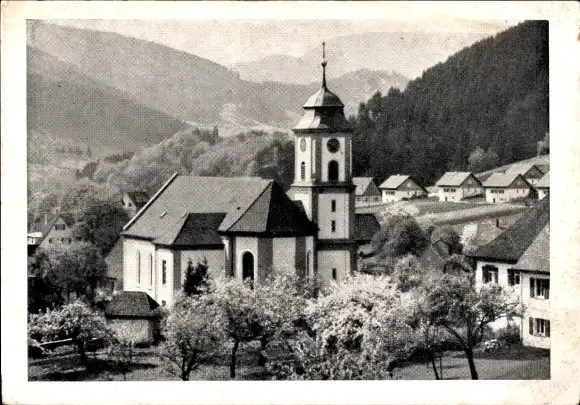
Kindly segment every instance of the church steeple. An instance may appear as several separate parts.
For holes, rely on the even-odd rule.
[[[327,61],[325,57],[325,43],[323,40],[322,44],[322,48],[323,58],[321,64],[321,65],[323,69],[322,88],[325,89],[326,89],[326,71]]]

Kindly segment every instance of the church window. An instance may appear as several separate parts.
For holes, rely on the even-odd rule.
[[[166,260],[162,260],[162,284],[165,285],[166,285],[167,281],[167,269]]]
[[[336,268],[332,268],[332,276],[333,280],[337,281],[337,270]]]
[[[301,180],[305,180],[306,171],[305,162],[301,162],[300,166]]]
[[[306,261],[306,273],[308,277],[310,277],[311,269],[311,252],[309,251],[307,252]]]
[[[137,284],[140,284],[141,274],[141,268],[140,251],[137,251],[136,257],[137,271]]]
[[[332,233],[336,232],[336,222],[337,221],[333,220],[331,222],[331,232],[334,232]]]
[[[331,181],[338,181],[339,173],[338,175],[339,169],[338,161],[332,160],[328,163],[328,180]]]
[[[250,281],[254,282],[254,257],[252,253],[250,252],[245,252],[242,257],[242,276],[243,280],[250,279]]]
[[[334,200],[331,200],[331,212],[336,212],[336,200],[332,199]]]
[[[153,257],[151,253],[149,253],[149,271],[150,281],[149,279],[150,285],[153,285]]]

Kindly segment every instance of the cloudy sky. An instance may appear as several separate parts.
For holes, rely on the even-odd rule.
[[[410,56],[414,59],[397,70],[410,77],[420,75],[423,70],[440,61],[444,61],[449,55],[478,40],[495,34],[517,24],[517,21],[469,21],[449,18],[445,20],[431,18],[413,20],[148,20],[53,20],[52,23],[96,30],[110,31],[156,42],[202,57],[227,66],[258,60],[269,55],[289,55],[299,57],[320,47],[322,40],[328,41],[336,37],[370,33],[395,33],[403,35],[413,34],[413,40],[422,42],[419,51]],[[357,60],[352,60],[353,68],[381,69],[390,61],[381,60],[381,55],[377,55],[376,59],[363,58],[360,62],[361,66],[357,66]],[[399,59],[406,56],[397,54]]]

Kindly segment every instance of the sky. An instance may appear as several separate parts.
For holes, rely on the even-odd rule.
[[[412,77],[438,62],[443,61],[450,55],[480,39],[493,35],[515,25],[518,21],[482,21],[451,19],[423,19],[410,20],[232,20],[53,20],[49,22],[58,24],[103,31],[110,31],[163,44],[227,66],[258,60],[269,55],[287,55],[300,57],[315,49],[320,47],[321,39],[328,40],[336,37],[379,32],[414,33],[423,32],[429,37],[437,37],[437,46],[433,47],[430,40],[425,41],[425,58],[413,56],[412,66],[402,73]],[[355,68],[376,68],[381,66],[382,61],[377,60],[377,66],[369,66],[368,60]]]

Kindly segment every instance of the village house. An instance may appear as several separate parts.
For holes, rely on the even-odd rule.
[[[391,202],[398,201],[405,199],[427,196],[427,190],[421,186],[408,175],[401,175],[397,174],[391,176],[380,185],[379,188],[382,194],[382,202]]]
[[[125,291],[138,291],[146,293],[163,306],[173,306],[175,293],[182,288],[188,261],[196,262],[207,260],[210,277],[226,276],[250,280],[259,285],[274,271],[291,271],[303,278],[309,278],[323,287],[332,280],[339,281],[356,269],[357,243],[356,239],[355,192],[352,176],[352,130],[344,115],[344,105],[336,95],[327,89],[325,70],[327,62],[323,60],[322,87],[306,101],[303,117],[293,129],[295,137],[295,179],[287,195],[276,181],[259,178],[242,178],[204,177],[173,175],[126,225],[123,230],[123,287]]]
[[[464,198],[477,196],[483,194],[483,188],[481,182],[470,172],[446,172],[435,184],[438,188],[439,201],[450,201],[457,202],[463,200]]]
[[[149,199],[149,195],[144,191],[130,191],[124,193],[121,203],[123,208],[127,213],[130,218],[131,218],[146,204]]]
[[[140,344],[153,343],[157,340],[159,335],[160,321],[159,304],[146,293],[137,291],[128,291],[112,297],[105,310],[105,317],[112,330],[124,336],[131,336],[134,342]]]
[[[355,186],[355,198],[356,204],[361,204],[376,203],[381,202],[381,193],[374,181],[372,177],[353,177],[352,180]]]
[[[548,172],[534,185],[537,191],[538,195],[538,199],[543,199],[549,192],[550,187],[549,180],[549,172]]]
[[[52,250],[66,248],[70,247],[72,245],[77,245],[81,242],[80,238],[76,238],[73,234],[74,217],[70,214],[66,213],[55,214],[52,218],[46,220],[40,232],[42,236],[37,241],[38,247],[44,250]]]
[[[506,170],[505,174],[515,175],[520,174],[529,184],[534,185],[538,182],[549,169],[549,165],[544,165],[529,163],[520,163],[518,164],[513,164]]]
[[[537,247],[549,248],[548,244],[542,243],[529,252],[523,263],[519,262],[530,247],[549,224],[549,197],[546,197],[524,212],[521,217],[489,243],[476,249],[470,256],[475,262],[476,287],[480,289],[483,284],[492,283],[504,286],[523,302],[528,301],[528,297],[523,297],[530,289],[530,283],[536,283],[530,281],[530,275],[537,273],[545,274],[545,264],[532,264],[529,258],[531,254],[538,254]],[[545,285],[542,280],[540,291],[535,296],[529,298],[537,299],[544,298],[544,291]],[[495,322],[491,327],[498,328],[505,327],[508,322],[504,319]],[[514,324],[523,326],[520,319],[515,319]],[[527,344],[535,345],[534,340],[526,339]],[[520,336],[525,337],[525,331],[520,328]],[[523,319],[534,316],[526,312]],[[549,250],[541,255],[549,256]],[[534,270],[532,266],[540,267]],[[525,275],[522,270],[526,271]],[[542,307],[538,309],[546,309]]]
[[[505,203],[517,198],[523,198],[528,196],[533,189],[533,188],[520,173],[508,173],[495,173],[482,183],[485,190],[486,202],[493,203]]]

